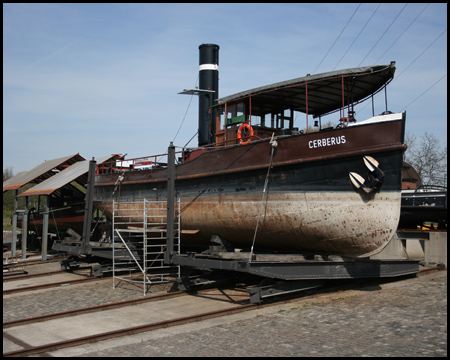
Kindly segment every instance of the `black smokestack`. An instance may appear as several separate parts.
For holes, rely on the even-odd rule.
[[[199,90],[211,90],[215,93],[207,94],[203,94],[199,95],[199,122],[198,145],[201,146],[215,142],[216,109],[210,109],[211,106],[215,104],[215,100],[218,99],[218,62],[219,46],[214,44],[203,44],[199,46]]]

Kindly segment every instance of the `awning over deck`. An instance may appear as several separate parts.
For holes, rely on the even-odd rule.
[[[302,77],[256,88],[218,99],[216,104],[220,105],[240,102],[251,97],[251,113],[255,115],[261,115],[269,113],[280,113],[286,109],[291,109],[312,115],[316,117],[338,111],[343,105],[356,104],[363,101],[380,90],[393,79],[395,70],[395,61],[388,65],[379,65],[353,68]]]

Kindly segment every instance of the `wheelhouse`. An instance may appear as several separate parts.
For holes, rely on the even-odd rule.
[[[358,103],[362,102],[382,90],[393,78],[395,70],[395,61],[388,65],[384,65],[355,68],[307,76],[260,87],[218,99],[213,107],[218,109],[215,122],[211,128],[216,129],[215,136],[215,144],[227,146],[266,138],[272,136],[301,134],[309,131],[312,120],[316,119],[313,125],[321,127],[321,117],[339,111],[339,126],[346,127],[350,123],[356,121],[354,107]],[[295,126],[296,120],[301,116],[306,116],[306,127],[302,130]]]

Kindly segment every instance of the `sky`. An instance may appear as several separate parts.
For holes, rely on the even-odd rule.
[[[293,4],[208,4],[41,4],[3,3],[3,168],[11,167],[14,174],[29,170],[45,161],[78,153],[86,159],[114,154],[127,154],[127,159],[166,153],[171,140],[177,146],[185,146],[198,130],[198,98],[177,92],[198,86],[199,44],[208,43],[219,44],[219,98],[260,86],[313,74],[362,66],[387,64],[396,60],[396,74],[387,91],[389,110],[395,112],[406,111],[406,133],[420,138],[425,132],[433,134],[443,146],[447,141],[447,3],[433,3]],[[372,107],[369,103],[356,106],[356,119],[363,120],[372,116]],[[385,111],[383,91],[375,100],[375,114]],[[339,113],[321,119],[337,124]],[[197,135],[187,146],[197,147]],[[302,119],[293,126],[305,127]]]

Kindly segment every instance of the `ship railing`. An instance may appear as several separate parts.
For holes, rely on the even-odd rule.
[[[241,144],[238,138],[232,138],[234,139],[229,139],[210,145],[218,148],[227,147],[231,145],[232,146]],[[257,140],[266,140],[256,135],[250,135],[248,136],[242,136],[241,138],[242,142],[247,142],[249,139],[251,143]]]
[[[116,160],[111,162],[107,162],[97,165],[96,174],[105,174],[121,172],[127,171],[142,170],[154,169],[167,167],[167,154],[160,154],[130,159],[125,160],[125,159]]]
[[[163,168],[167,168],[167,153],[163,154],[153,155],[136,158],[115,160],[111,162],[106,162],[101,164],[97,164],[96,173],[97,175],[101,174],[120,173],[128,171],[132,171],[149,170]],[[200,152],[209,151],[231,146],[239,146],[239,139],[229,139],[218,143],[208,144],[200,147],[192,148],[182,148],[182,150],[174,152],[178,163],[183,163],[192,159],[191,154],[195,152]],[[250,140],[252,142],[260,140],[268,140],[255,135],[242,137],[242,141]]]
[[[416,192],[446,192],[447,190],[447,186],[440,185],[434,184],[422,184],[413,191]]]

